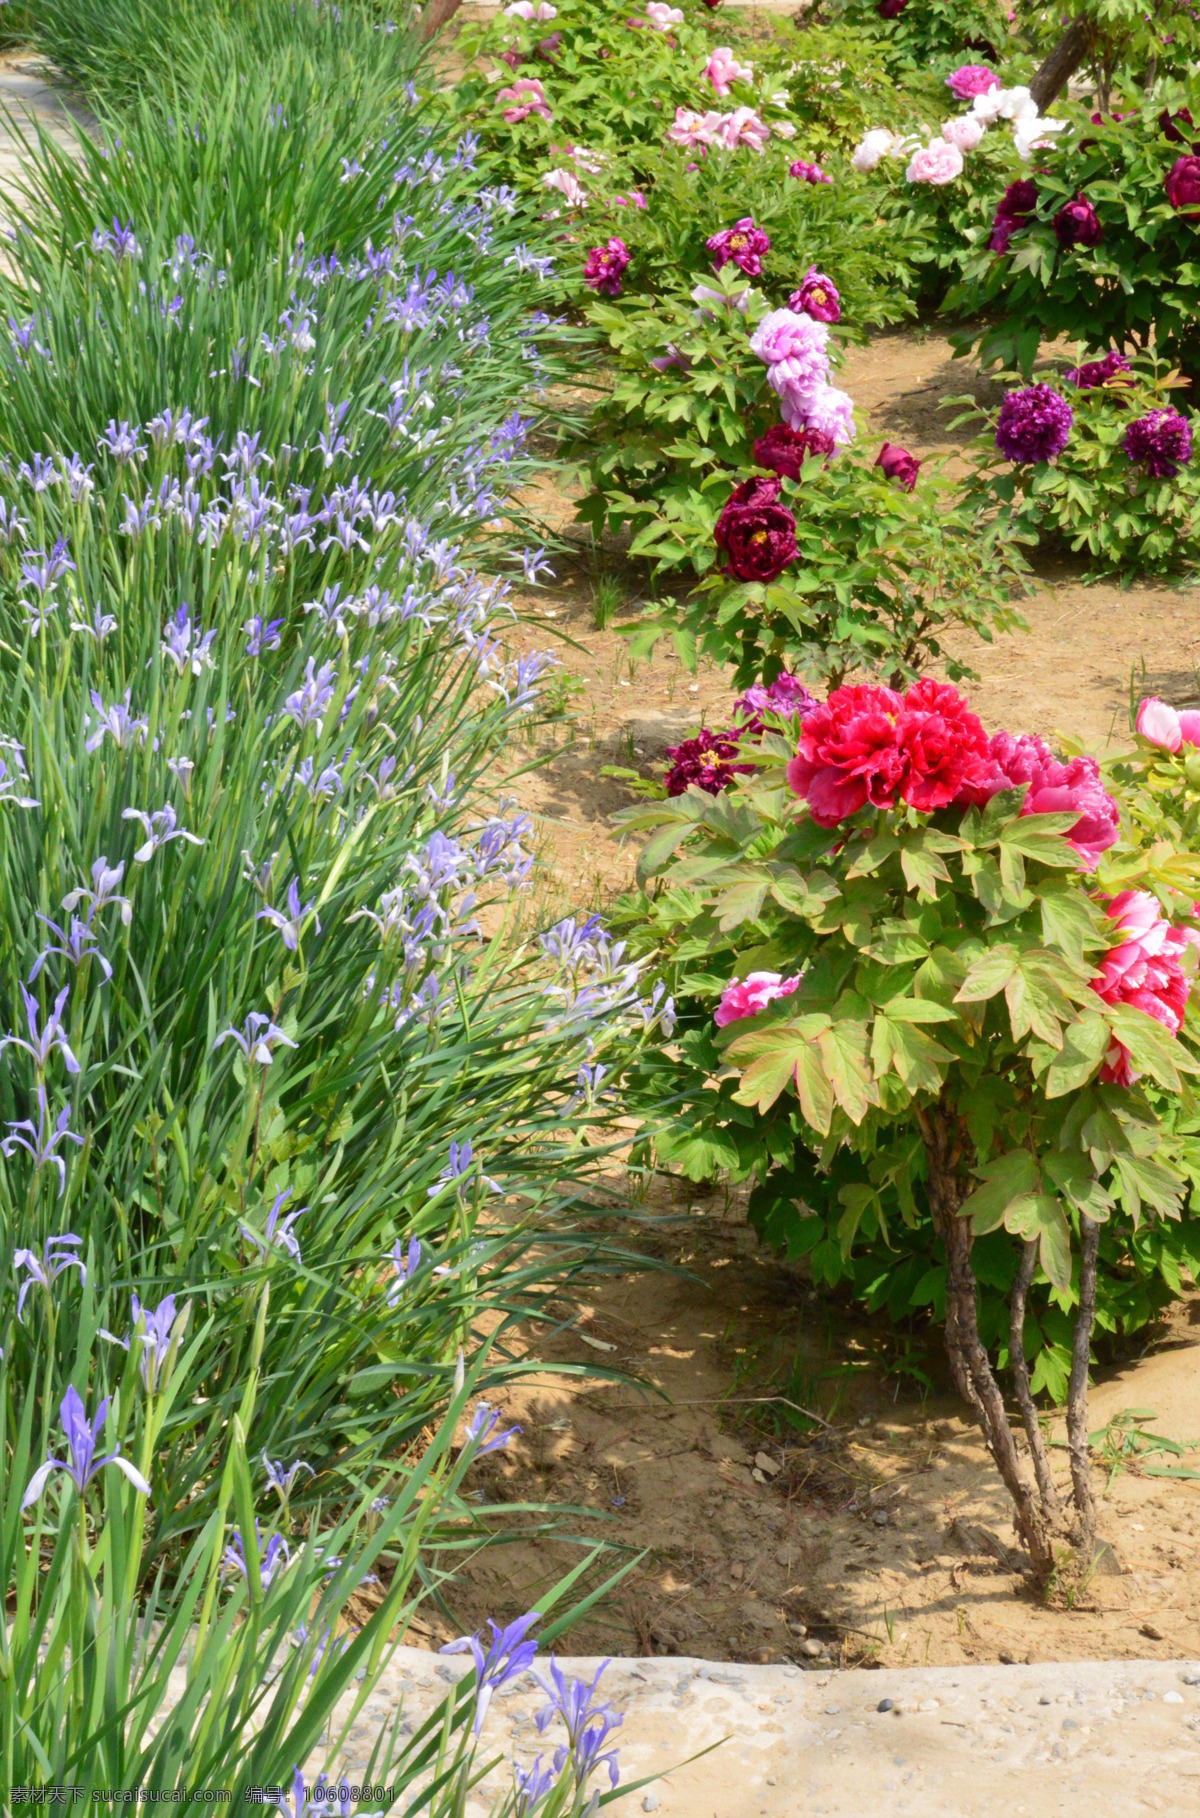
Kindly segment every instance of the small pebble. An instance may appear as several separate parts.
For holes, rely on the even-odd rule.
[[[1061,1726],[1063,1731],[1074,1730],[1080,1728],[1077,1720],[1070,1718],[1065,1718]]]
[[[882,1508],[874,1512],[873,1517],[874,1523],[878,1526],[882,1527],[887,1525],[888,1521],[888,1512]]]
[[[879,1713],[885,1713],[894,1709],[894,1700],[887,1698],[880,1700],[876,1708]]]
[[[653,1812],[658,1809],[660,1802],[660,1798],[658,1794],[653,1792],[649,1792],[645,1796],[642,1802],[642,1808],[644,1812]]]
[[[1141,1634],[1147,1638],[1156,1641],[1160,1641],[1164,1638],[1161,1629],[1155,1624],[1149,1621],[1145,1621],[1141,1626]]]
[[[818,1658],[823,1651],[822,1644],[814,1638],[809,1637],[800,1642],[798,1651],[807,1658]]]
[[[1200,1686],[1200,1672],[1185,1672],[1183,1676],[1183,1681],[1185,1685],[1192,1686]]]
[[[1043,1693],[1039,1698],[1038,1703],[1042,1706],[1049,1706],[1052,1701],[1048,1694]]]
[[[835,1716],[840,1714],[840,1707],[833,1705],[825,1707],[825,1714],[829,1716]]]
[[[1181,1694],[1174,1690],[1170,1690],[1163,1695],[1163,1703],[1180,1704],[1184,1702]]]

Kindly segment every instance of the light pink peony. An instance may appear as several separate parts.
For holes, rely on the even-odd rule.
[[[906,170],[906,178],[911,183],[927,183],[940,186],[950,183],[962,173],[964,166],[963,154],[957,147],[948,143],[943,138],[933,138],[929,144],[915,151]]]
[[[893,150],[896,142],[893,134],[885,129],[870,129],[852,155],[851,162],[854,168],[864,173],[873,170],[880,161]]]
[[[716,141],[729,149],[736,149],[744,145],[759,154],[764,150],[771,135],[772,128],[763,121],[756,110],[746,105],[722,117]]]
[[[828,369],[827,345],[829,338],[828,325],[791,309],[778,309],[768,313],[759,324],[749,342],[751,350],[768,366],[791,360],[812,362],[812,377],[800,382],[812,384],[824,379]]]
[[[853,401],[846,393],[826,383],[822,383],[803,393],[780,394],[782,415],[788,426],[796,430],[807,429],[816,430],[831,437],[837,446],[845,446],[854,439],[856,432],[853,416]]]
[[[512,4],[507,5],[504,9],[506,15],[519,18],[527,22],[536,21],[540,22],[553,20],[557,15],[557,8],[547,0],[523,0],[513,0]]]
[[[645,9],[646,15],[655,29],[661,32],[668,32],[672,26],[685,24],[685,15],[681,9],[670,6],[663,0],[648,0]]]
[[[558,190],[571,207],[584,207],[587,203],[587,195],[574,173],[565,169],[555,169],[543,174],[542,182],[546,187]]]
[[[1100,972],[1090,981],[1092,988],[1108,1005],[1127,1004],[1153,1017],[1176,1036],[1181,1028],[1190,986],[1181,962],[1189,946],[1200,945],[1200,937],[1193,931],[1177,930],[1163,918],[1159,901],[1148,892],[1124,891],[1109,901],[1105,910],[1123,939],[1103,956]],[[1128,1087],[1138,1080],[1128,1048],[1115,1039],[1108,1050],[1100,1079]]]
[[[983,138],[985,129],[982,123],[971,114],[943,122],[942,139],[961,153],[966,154],[977,149]]]
[[[690,149],[715,143],[724,117],[714,112],[700,113],[677,106],[674,124],[668,129],[666,136],[669,141]]]
[[[1151,743],[1172,753],[1178,752],[1183,739],[1180,716],[1174,708],[1156,697],[1147,697],[1142,700],[1137,710],[1135,723],[1137,732]]]
[[[713,52],[703,72],[704,77],[710,81],[718,95],[727,96],[730,92],[731,84],[736,81],[747,81],[752,79],[753,71],[750,67],[739,65],[730,47],[716,47]]]
[[[1116,842],[1119,825],[1118,805],[1104,788],[1098,765],[1093,758],[1081,756],[1064,763],[1038,737],[1025,735],[1015,737],[1004,730],[993,735],[989,746],[990,772],[985,782],[964,792],[963,800],[982,804],[1001,791],[1028,784],[1021,814],[1078,812],[1079,819],[1064,837],[1078,856],[1082,870],[1094,870],[1101,854]]]
[[[507,124],[517,124],[535,112],[549,120],[552,116],[540,80],[533,78],[517,78],[512,85],[497,92],[497,102],[509,101],[512,105],[505,110],[503,117]]]
[[[718,1027],[754,1016],[773,1000],[792,994],[800,983],[800,974],[785,979],[775,971],[751,972],[744,980],[734,980],[726,987],[713,1018]]]

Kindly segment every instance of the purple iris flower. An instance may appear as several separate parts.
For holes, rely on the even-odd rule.
[[[30,1249],[15,1250],[13,1261],[14,1269],[23,1268],[27,1270],[27,1278],[22,1284],[18,1295],[17,1318],[23,1321],[23,1305],[30,1288],[36,1284],[49,1290],[53,1281],[68,1268],[74,1266],[80,1270],[81,1284],[87,1283],[87,1268],[79,1257],[71,1253],[71,1246],[82,1246],[82,1239],[70,1233],[46,1239],[41,1259]]]
[[[272,1046],[280,1044],[295,1049],[299,1045],[286,1035],[265,1013],[253,1012],[248,1017],[242,1031],[231,1026],[219,1034],[213,1047],[220,1045],[227,1039],[234,1039],[247,1060],[253,1060],[264,1066],[270,1065],[273,1059]]]
[[[130,425],[128,421],[122,420],[119,424],[111,418],[105,432],[97,441],[98,452],[107,452],[114,456],[120,465],[138,459],[144,459],[145,447],[140,438],[140,430]]]
[[[536,1716],[538,1732],[543,1733],[555,1717],[561,1717],[568,1733],[569,1749],[556,1751],[555,1765],[561,1770],[569,1754],[579,1786],[583,1787],[590,1774],[602,1765],[607,1767],[612,1788],[619,1784],[618,1752],[614,1750],[601,1754],[602,1747],[609,1735],[623,1723],[623,1715],[614,1713],[610,1706],[593,1702],[601,1676],[611,1662],[606,1660],[601,1663],[590,1685],[581,1680],[568,1680],[552,1656],[549,1664],[552,1684],[535,1675],[550,1701]]]
[[[246,1238],[258,1251],[261,1259],[266,1260],[272,1246],[287,1250],[298,1264],[302,1261],[300,1246],[292,1230],[293,1223],[307,1211],[308,1207],[301,1207],[288,1214],[280,1222],[280,1214],[283,1206],[294,1190],[289,1187],[276,1193],[275,1200],[271,1211],[268,1215],[264,1233],[260,1234],[242,1222],[240,1228]]]
[[[403,1290],[418,1272],[422,1259],[422,1244],[415,1236],[410,1240],[406,1253],[401,1239],[396,1240],[390,1259],[395,1273],[395,1279],[387,1294],[387,1305],[394,1309],[400,1302]]]
[[[171,1347],[181,1332],[186,1310],[177,1312],[175,1296],[169,1293],[154,1311],[142,1304],[135,1291],[131,1296],[132,1328],[129,1338],[121,1339],[101,1328],[101,1335],[128,1352],[134,1340],[141,1339],[141,1349],[139,1367],[143,1383],[149,1394],[155,1393],[160,1375],[166,1364]]]
[[[70,1458],[64,1461],[51,1457],[33,1474],[22,1501],[22,1511],[38,1500],[51,1473],[61,1470],[66,1472],[81,1496],[94,1476],[107,1465],[116,1465],[140,1494],[150,1496],[150,1485],[136,1468],[116,1450],[100,1458],[96,1458],[96,1448],[107,1417],[110,1401],[108,1397],[102,1401],[93,1420],[88,1422],[84,1405],[77,1391],[72,1385],[66,1391],[60,1410],[61,1423],[68,1442]]]
[[[80,886],[62,899],[62,908],[70,914],[82,900],[91,904],[88,914],[89,923],[100,910],[111,904],[120,904],[121,920],[127,928],[132,921],[132,904],[128,898],[117,893],[116,887],[123,881],[125,865],[123,860],[114,867],[109,867],[106,856],[102,855],[93,864],[91,870],[92,890]]]
[[[23,1148],[32,1158],[35,1172],[48,1163],[58,1169],[60,1177],[59,1198],[65,1190],[66,1161],[54,1151],[66,1139],[81,1147],[84,1139],[67,1128],[71,1107],[65,1107],[60,1111],[52,1133],[47,1134],[47,1102],[44,1084],[39,1083],[37,1090],[40,1117],[36,1126],[28,1119],[8,1123],[10,1135],[0,1141],[0,1149],[9,1160],[17,1147]],[[73,1261],[83,1269],[77,1258],[67,1257],[60,1266],[66,1267]],[[17,1253],[24,1257],[32,1257],[32,1252],[25,1251]],[[26,1291],[34,1279],[33,1275],[24,1285]]]
[[[487,1403],[481,1401],[477,1406],[463,1443],[463,1451],[473,1446],[475,1458],[506,1448],[512,1438],[523,1430],[515,1425],[501,1432],[497,1432],[502,1416]]]
[[[39,913],[35,917],[56,935],[60,944],[48,944],[36,957],[28,979],[31,986],[51,955],[56,954],[66,959],[77,969],[85,957],[95,957],[107,981],[112,975],[112,966],[96,946],[97,934],[89,922],[81,922],[78,917],[71,916],[69,931],[64,931],[60,925]]]
[[[287,894],[287,914],[269,905],[258,913],[256,919],[266,919],[279,933],[286,949],[294,952],[298,950],[302,926],[309,914],[315,912],[315,899],[301,905],[298,880],[292,879]],[[314,915],[315,932],[319,934],[321,930],[320,919]]]
[[[335,695],[334,678],[335,671],[332,664],[322,664],[318,671],[315,666],[315,660],[311,656],[307,662],[304,684],[285,699],[285,710],[303,729],[313,724],[320,730],[323,715]]]
[[[553,1765],[543,1768],[543,1758],[539,1755],[530,1768],[523,1769],[514,1764],[514,1775],[516,1800],[513,1818],[530,1818],[540,1804],[546,1799],[557,1783],[558,1778]]]
[[[181,674],[189,668],[194,676],[199,676],[205,668],[212,667],[211,647],[217,635],[215,629],[201,636],[198,627],[193,625],[187,603],[183,602],[163,631],[163,653],[174,663],[177,673]]]
[[[115,616],[103,612],[101,606],[97,605],[93,609],[93,616],[91,622],[80,620],[70,620],[70,631],[79,632],[91,637],[99,647],[117,629],[118,622]]]
[[[494,1691],[529,1668],[537,1652],[537,1640],[527,1640],[528,1631],[541,1619],[540,1612],[533,1611],[500,1630],[491,1618],[487,1624],[493,1633],[486,1654],[480,1640],[481,1630],[471,1637],[462,1637],[442,1647],[438,1652],[448,1655],[469,1651],[474,1659],[476,1687],[475,1736],[479,1735]]]
[[[264,1452],[263,1459],[268,1485],[275,1491],[285,1509],[288,1505],[301,1471],[307,1472],[310,1477],[315,1477],[315,1471],[307,1462],[301,1459],[296,1460],[285,1472],[278,1461],[272,1461]]]
[[[159,849],[177,838],[201,847],[205,843],[202,837],[193,834],[178,826],[178,818],[174,807],[169,804],[151,814],[131,808],[123,809],[122,819],[140,821],[147,836],[146,842],[135,851],[134,858],[135,863],[147,863]]]
[[[31,552],[21,558],[21,586],[32,586],[43,599],[49,590],[66,573],[76,571],[76,564],[69,559],[67,542],[60,536],[49,553],[41,550]]]
[[[90,753],[95,752],[108,735],[121,750],[131,746],[135,739],[143,743],[148,731],[148,718],[133,716],[131,710],[131,689],[127,689],[123,703],[117,701],[110,707],[106,706],[100,694],[95,690],[90,690],[91,703],[98,716],[97,724],[85,742],[85,748]]]
[[[246,621],[242,627],[247,636],[245,652],[248,657],[259,657],[266,650],[278,649],[281,645],[280,628],[284,622],[282,618],[266,621],[259,614]]]
[[[137,240],[133,224],[123,225],[114,214],[111,231],[98,226],[93,231],[91,242],[94,252],[108,252],[117,263],[140,257],[142,250]]]
[[[29,1041],[13,1034],[0,1038],[0,1051],[10,1045],[20,1048],[32,1056],[39,1073],[44,1073],[49,1058],[56,1048],[62,1053],[64,1064],[69,1073],[80,1073],[80,1066],[66,1038],[66,1033],[61,1017],[69,992],[69,986],[64,986],[57,995],[53,1011],[48,1015],[44,1027],[39,1030],[38,1023],[40,1012],[38,1002],[23,985],[21,991],[24,1000],[29,1030]]]
[[[462,1184],[471,1176],[474,1166],[473,1148],[470,1139],[461,1144],[451,1140],[448,1164],[443,1170],[436,1185],[427,1190],[427,1198],[435,1198],[447,1184],[458,1183],[457,1190],[461,1197],[463,1189]],[[497,1181],[480,1173],[480,1183],[496,1193],[504,1191]]]
[[[10,507],[7,501],[0,497],[0,541],[10,545],[16,540],[23,539],[28,527],[28,522],[20,517],[15,505]]]
[[[257,1519],[255,1525],[256,1538],[259,1542],[261,1588],[266,1591],[280,1571],[291,1564],[291,1555],[285,1538],[279,1534],[273,1534],[264,1550],[261,1546],[261,1537]],[[223,1563],[228,1570],[240,1572],[249,1584],[244,1542],[240,1530],[234,1529],[231,1544],[224,1550]]]

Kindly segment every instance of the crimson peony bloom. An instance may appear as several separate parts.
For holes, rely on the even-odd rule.
[[[801,480],[803,461],[810,456],[825,456],[827,461],[835,452],[836,444],[831,435],[818,429],[795,430],[782,423],[773,425],[764,436],[758,438],[754,445],[754,458],[758,464],[794,481]]]
[[[800,974],[785,979],[778,972],[763,971],[749,973],[744,980],[734,980],[725,988],[713,1019],[718,1027],[724,1027],[733,1022],[754,1016],[770,1002],[794,993],[800,982]]]
[[[954,686],[925,678],[908,689],[896,729],[899,746],[905,760],[905,774],[899,789],[904,802],[920,811],[929,812],[948,805],[958,797],[964,786],[986,774],[989,751],[987,737],[981,722]]]
[[[787,782],[794,792],[806,800],[814,822],[831,829],[867,805],[893,807],[906,765],[897,743],[897,723],[903,707],[901,695],[879,684],[841,686],[807,715],[802,727],[797,755],[787,764]]]
[[[596,292],[615,296],[620,293],[622,276],[630,262],[631,255],[625,243],[620,238],[610,238],[605,245],[592,248],[585,263],[583,273],[585,283]]]
[[[1178,158],[1164,180],[1164,187],[1168,200],[1177,211],[1192,211],[1200,206],[1200,156],[1186,155]]]
[[[1112,350],[1101,359],[1082,363],[1079,367],[1068,370],[1064,375],[1065,380],[1079,389],[1091,389],[1110,382],[1120,375],[1128,374],[1131,370],[1129,358],[1117,350]]]
[[[1038,200],[1038,189],[1034,179],[1021,179],[1014,182],[1007,187],[998,205],[989,239],[990,250],[999,253],[1006,253],[1014,233],[1028,225],[1028,218],[1035,212]]]
[[[1192,432],[1187,420],[1173,409],[1163,408],[1154,411],[1128,425],[1123,440],[1124,450],[1129,459],[1143,465],[1149,474],[1157,478],[1174,478],[1181,466],[1189,462],[1192,450]]]
[[[781,488],[779,479],[754,477],[737,485],[723,509],[714,530],[714,541],[727,558],[727,571],[743,582],[771,582],[797,557],[796,522],[793,513],[778,502]]]
[[[1021,463],[1038,463],[1048,461],[1060,454],[1068,442],[1073,419],[1073,411],[1065,399],[1044,382],[1008,393],[999,412],[995,441],[997,448],[1010,461]]]
[[[981,805],[999,792],[1025,785],[1027,790],[1020,814],[1078,812],[1079,818],[1064,837],[1076,853],[1082,869],[1093,870],[1101,854],[1116,842],[1120,817],[1117,804],[1104,789],[1098,765],[1093,758],[1080,756],[1064,764],[1040,738],[1000,731],[990,740],[988,775],[982,784],[967,784],[960,798],[961,805]]]
[[[798,289],[790,296],[788,306],[790,310],[808,315],[812,319],[826,323],[837,323],[840,319],[840,294],[830,278],[813,266],[809,270]]]
[[[1158,117],[1158,124],[1165,137],[1172,143],[1187,143],[1190,135],[1195,130],[1193,118],[1188,108],[1184,106],[1172,113],[1165,107]],[[1187,131],[1181,131],[1179,122]]]
[[[898,17],[907,4],[909,0],[879,0],[877,7],[877,13],[882,19],[890,20]]]
[[[1109,1005],[1126,1004],[1145,1012],[1177,1036],[1183,1022],[1190,986],[1181,961],[1188,946],[1200,944],[1195,932],[1175,929],[1163,918],[1158,900],[1147,892],[1126,890],[1107,902],[1105,910],[1123,939],[1104,955],[1099,972],[1089,983],[1098,996]],[[1103,1081],[1129,1087],[1141,1076],[1133,1069],[1129,1049],[1115,1039],[1109,1049],[1099,1077]]]
[[[1074,200],[1064,205],[1053,217],[1052,226],[1061,246],[1067,248],[1078,245],[1088,248],[1096,246],[1103,237],[1102,226],[1093,205],[1083,194],[1079,193]]]
[[[884,477],[889,480],[896,480],[908,493],[914,490],[922,462],[907,450],[884,441],[875,464],[882,468]]]
[[[727,262],[732,262],[749,276],[760,276],[762,271],[762,256],[770,250],[770,240],[766,233],[755,225],[753,218],[748,216],[740,219],[734,226],[707,239],[706,248],[713,256],[713,269],[718,273]]]
[[[673,763],[665,778],[668,797],[680,796],[693,784],[714,797],[731,785],[737,775],[752,772],[753,764],[738,763],[740,728],[716,733],[704,728],[697,736],[667,749],[665,754]]]

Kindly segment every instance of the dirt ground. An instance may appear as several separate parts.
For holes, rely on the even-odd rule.
[[[558,1536],[486,1548],[456,1572],[453,1619],[434,1623],[430,1638],[522,1611],[598,1538],[633,1566],[623,1584],[571,1635],[573,1651],[887,1666],[1200,1654],[1200,1481],[1120,1471],[1105,1489],[1103,1525],[1120,1569],[1092,1580],[1069,1608],[1048,1606],[1028,1593],[1005,1500],[979,1437],[964,1420],[946,1375],[937,1331],[906,1338],[814,1293],[802,1274],[759,1250],[738,1195],[708,1194],[665,1179],[655,1187],[639,1247],[651,1267],[597,1282],[571,1329],[538,1353],[552,1368],[507,1397],[507,1412],[524,1427],[519,1444],[480,1467],[479,1487],[502,1503],[547,1503],[560,1509]],[[522,597],[529,643],[559,640],[560,684],[576,713],[574,729],[515,754],[528,769],[511,786],[537,822],[544,872],[531,915],[601,906],[629,880],[636,850],[615,840],[611,816],[633,798],[613,766],[654,774],[666,746],[729,713],[729,678],[712,664],[689,676],[664,644],[650,661],[632,664],[618,626],[638,615],[643,579],[611,555],[603,567],[580,545],[555,559],[557,582]],[[1025,610],[1030,630],[971,652],[982,679],[970,692],[986,723],[1042,733],[1075,732],[1099,750],[1123,737],[1132,674],[1179,705],[1199,699],[1200,602],[1190,589],[1085,583],[1081,567],[1044,565]],[[923,456],[957,454],[946,399],[971,389],[972,374],[940,334],[902,331],[850,353],[842,382],[869,416],[869,435],[901,442]],[[1200,1293],[1147,1338],[1142,1359],[1103,1373],[1094,1393],[1094,1428],[1136,1409],[1144,1431],[1200,1445]],[[553,1375],[552,1365],[606,1365],[637,1379],[636,1385]],[[571,502],[546,489],[533,501],[550,527],[569,535]],[[596,630],[596,594],[607,587],[614,622]]]

